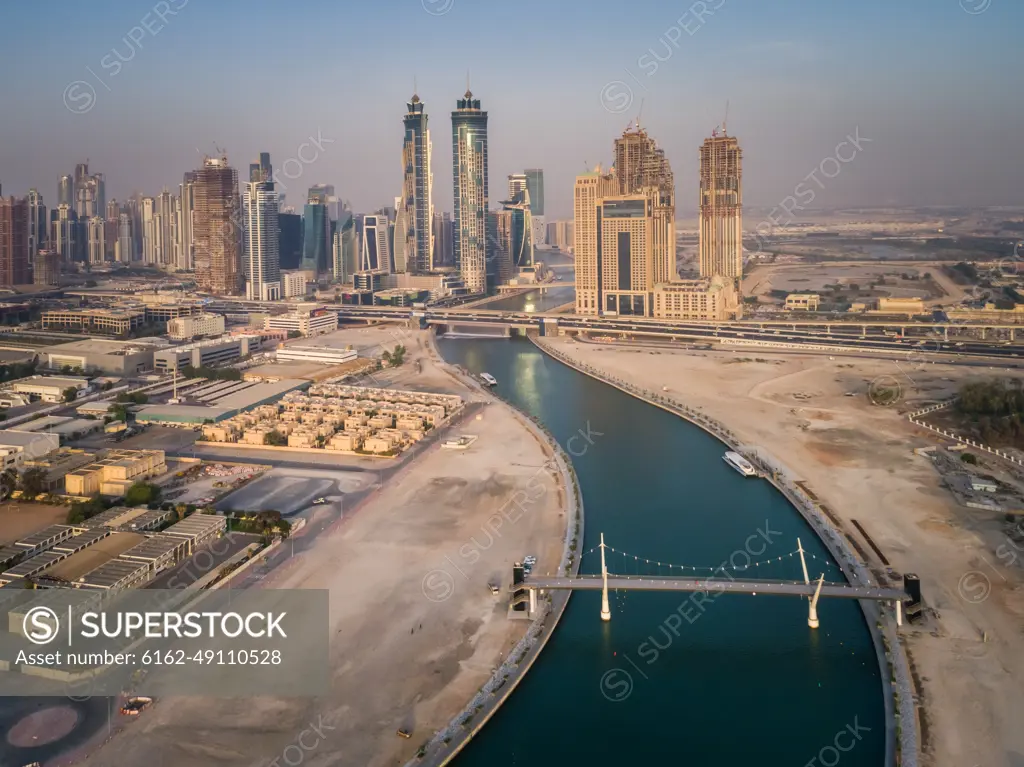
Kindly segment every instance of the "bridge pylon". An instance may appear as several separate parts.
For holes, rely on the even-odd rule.
[[[816,630],[820,624],[817,614],[816,606],[818,601],[823,583],[824,574],[823,573],[819,576],[817,587],[813,596],[810,601],[809,608],[808,626]]]
[[[604,621],[610,621],[611,615],[608,594],[608,574],[605,557],[605,545],[603,537],[603,532],[600,536],[602,582],[602,592],[601,619]]]
[[[808,573],[805,557],[805,553],[802,547],[800,539],[797,539],[798,545],[798,550],[800,557],[803,573],[805,583],[808,584],[810,583]]]

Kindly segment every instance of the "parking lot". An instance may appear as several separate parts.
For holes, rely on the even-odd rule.
[[[334,471],[323,469],[276,468],[254,481],[221,499],[217,504],[218,510],[234,510],[257,511],[275,510],[287,515],[295,513],[310,506],[318,498],[322,497],[331,502],[337,502],[349,494],[362,492],[378,482],[378,475],[370,472]]]

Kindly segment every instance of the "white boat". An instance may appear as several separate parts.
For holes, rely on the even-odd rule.
[[[493,376],[485,372],[480,374],[480,378],[485,384],[489,386],[494,386],[498,384],[497,380]]]
[[[757,476],[757,472],[750,462],[746,460],[743,456],[735,452],[729,451],[724,454],[723,460],[738,472],[745,476]]]

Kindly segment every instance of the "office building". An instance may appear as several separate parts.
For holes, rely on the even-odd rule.
[[[319,275],[327,271],[331,249],[331,223],[325,195],[315,189],[311,189],[303,214],[303,254],[301,268]]]
[[[592,172],[577,177],[574,192],[575,273],[576,279],[576,314],[600,314],[601,273],[598,267],[598,225],[597,210],[599,201],[606,197],[618,194],[619,184],[614,174],[604,174],[599,167]]]
[[[546,244],[561,250],[569,252],[573,251],[574,245],[574,221],[555,221],[546,224]]]
[[[363,216],[363,230],[362,243],[359,266],[359,271],[375,271],[391,273],[391,259],[388,241],[388,227],[389,223],[386,216],[377,214]]]
[[[395,253],[395,271],[407,271],[414,274],[429,272],[433,267],[432,188],[431,156],[432,148],[427,116],[424,104],[415,93],[407,105],[407,112],[404,119],[404,135],[402,155],[403,171],[402,196],[396,200]],[[404,268],[400,268],[399,261],[404,262]]]
[[[55,251],[47,249],[40,249],[33,258],[33,281],[34,285],[51,286],[59,286],[60,268],[60,255]]]
[[[47,210],[41,194],[34,188],[29,190],[26,200],[28,205],[29,225],[28,245],[29,249],[29,258],[32,259],[40,249],[47,247],[49,232],[49,222],[47,216]]]
[[[342,210],[342,216],[337,225],[332,245],[333,267],[332,280],[339,283],[350,283],[359,266],[358,259],[357,242],[354,219],[350,210]]]
[[[481,110],[481,100],[475,99],[468,89],[463,98],[458,100],[456,110],[452,112],[454,223],[453,245],[455,265],[460,272],[466,287],[471,294],[484,293],[487,288],[487,261],[488,163],[487,112]]]
[[[288,298],[305,297],[309,292],[309,282],[311,273],[303,270],[281,272],[282,290],[283,298]]]
[[[599,302],[601,313],[615,315],[650,316],[653,310],[652,295],[655,283],[655,259],[654,236],[656,225],[655,202],[651,195],[638,194],[605,197],[597,201],[597,258],[600,277]]]
[[[228,338],[207,340],[156,351],[153,355],[153,365],[155,370],[162,373],[173,372],[176,368],[179,372],[187,366],[198,368],[204,366],[212,366],[236,361],[261,349],[262,337],[257,335],[241,335]]]
[[[720,132],[717,128],[711,137],[706,139],[700,149],[699,258],[699,270],[702,277],[722,276],[737,280],[742,277],[742,153],[736,138],[726,135],[724,125]]]
[[[489,245],[489,256],[487,264],[487,279],[489,285],[498,285],[507,283],[515,274],[513,251],[513,224],[512,219],[513,211],[507,208],[500,211],[488,211],[487,216],[487,233]]]
[[[46,310],[41,313],[41,325],[44,330],[70,330],[109,335],[124,335],[143,326],[147,322],[144,310],[130,309],[62,309]]]
[[[453,243],[453,223],[449,213],[435,213],[433,217],[433,267],[454,266]]]
[[[88,240],[88,254],[87,259],[90,264],[97,264],[105,262],[106,250],[106,221],[96,215],[88,220],[87,224]]]
[[[215,158],[205,158],[203,167],[195,171],[194,192],[193,234],[196,280],[198,290],[218,295],[238,295],[242,288],[241,251],[237,173],[228,163],[226,155]]]
[[[29,269],[31,264],[29,247],[30,231],[30,212],[27,199],[5,198],[0,197],[0,285],[9,286],[26,284],[30,282]]]
[[[243,247],[243,260],[246,284],[246,296],[248,300],[272,301],[281,299],[279,247],[278,198],[272,181],[249,181],[246,186],[242,201],[244,220]],[[254,171],[262,176],[265,171],[258,165]]]
[[[303,220],[301,214],[284,212],[282,206],[282,196],[279,192],[279,260],[281,269],[296,269],[301,266],[303,251]]]

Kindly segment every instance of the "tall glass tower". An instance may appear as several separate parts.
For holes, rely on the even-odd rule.
[[[404,255],[406,270],[412,273],[426,273],[432,269],[433,236],[432,221],[433,210],[432,199],[431,143],[424,103],[414,94],[407,106],[407,112],[403,122],[405,130],[402,155],[403,169],[403,182],[402,195],[397,206],[395,241],[396,263],[400,252]]]
[[[246,296],[248,300],[271,301],[281,299],[279,231],[279,200],[272,181],[254,181],[247,183],[242,199],[245,226],[243,237],[243,261],[246,283]],[[257,167],[258,178],[265,178],[262,171]]]
[[[481,111],[481,100],[475,99],[468,89],[463,99],[457,100],[457,109],[452,112],[454,218],[453,246],[455,262],[470,293],[485,293],[487,288],[487,263],[488,251],[487,228],[488,190],[487,112]]]

